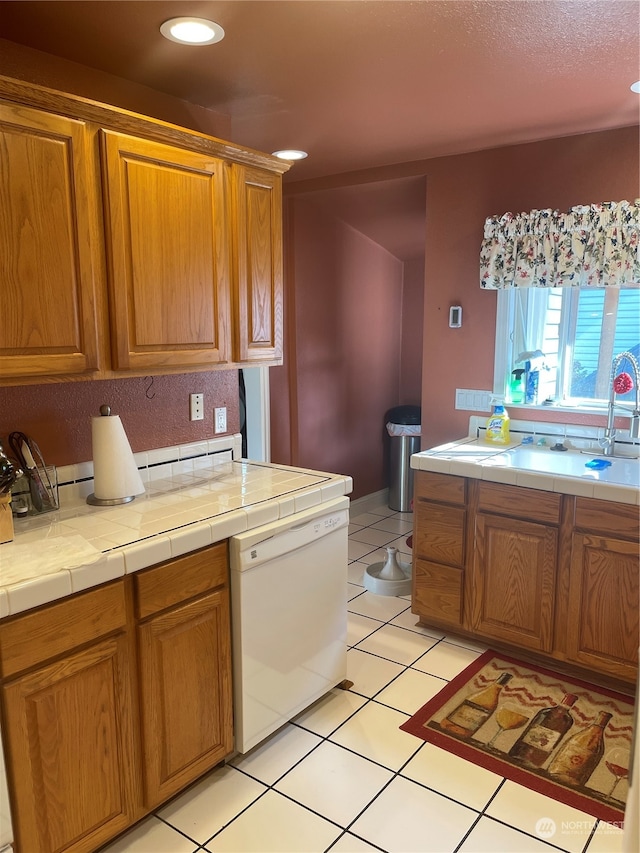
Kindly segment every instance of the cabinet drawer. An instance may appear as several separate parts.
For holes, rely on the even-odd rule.
[[[434,619],[460,628],[462,617],[462,604],[463,570],[440,565],[416,557],[414,567],[414,578],[412,602],[413,609],[416,614],[426,619]]]
[[[466,479],[462,477],[425,471],[416,471],[414,491],[416,499],[424,498],[441,502],[463,505],[466,503]]]
[[[415,516],[413,550],[416,557],[452,566],[460,567],[464,566],[465,554],[464,541],[466,514],[466,510],[457,507],[445,506],[429,502],[420,502],[414,509]]]
[[[634,540],[639,540],[640,517],[637,506],[587,498],[577,497],[576,501],[575,514],[575,527],[586,532],[600,532]]]
[[[226,541],[135,574],[134,578],[136,595],[136,617],[142,619],[227,583],[228,579],[228,547]]]
[[[126,613],[124,581],[120,580],[115,582],[45,607],[35,612],[6,619],[0,623],[0,662],[2,674],[5,678],[60,655],[124,627],[126,622]]]
[[[560,519],[561,495],[554,493],[535,489],[485,482],[480,482],[478,493],[478,510],[514,517],[554,524],[558,524]]]

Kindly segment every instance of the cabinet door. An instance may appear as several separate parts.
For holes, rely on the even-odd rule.
[[[226,757],[233,750],[233,723],[232,718],[230,625],[228,592],[225,588],[163,613],[138,627],[139,640],[145,776],[145,805],[151,809]]]
[[[230,306],[228,252],[228,218],[225,207],[224,163],[206,155],[102,130],[111,317],[112,355],[116,370],[144,370],[154,368],[196,368],[227,363],[230,356]]]
[[[234,165],[232,169],[233,179],[235,256],[234,285],[234,358],[236,362],[254,364],[281,363],[282,355],[283,320],[282,237],[282,204],[281,177],[256,168]]]
[[[426,620],[457,628],[462,627],[463,611],[463,583],[464,579],[466,511],[463,506],[450,506],[425,500],[417,496],[424,493],[429,482],[423,471],[417,473],[414,507],[413,562],[412,607],[414,612]],[[464,500],[464,481],[459,478],[449,478],[441,476],[440,491],[445,499]]]
[[[464,508],[448,506],[419,500],[414,504],[415,516],[413,547],[413,553],[417,556],[441,564],[462,568],[465,560],[465,528],[466,512]]]
[[[3,689],[5,741],[8,747],[8,766],[17,849],[25,853],[59,851],[92,851],[123,830],[140,816],[139,774],[136,759],[129,665],[129,645],[124,634],[94,645],[5,685]]]
[[[88,373],[98,367],[98,354],[94,270],[94,257],[98,243],[94,212],[95,194],[90,197],[88,132],[83,122],[19,106],[0,104],[0,278],[2,294],[2,321],[0,325],[0,378],[59,376]]]
[[[640,636],[638,601],[640,596],[638,543],[619,540],[609,537],[574,533],[572,543],[567,641],[569,659],[588,666],[606,674],[633,682],[637,679],[638,651]]]
[[[545,525],[479,513],[476,520],[475,557],[473,569],[473,585],[474,595],[472,621],[473,627],[484,635],[516,644],[522,647],[542,651],[550,651],[552,646],[554,599],[557,557],[557,529]]]
[[[463,627],[462,603],[463,599],[463,570],[430,562],[416,557],[413,564],[412,610],[426,621],[435,620],[439,623],[456,628]]]

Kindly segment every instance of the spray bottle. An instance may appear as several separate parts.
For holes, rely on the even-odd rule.
[[[509,394],[510,402],[517,404],[521,404],[525,402],[525,368],[517,368],[512,371],[509,388]]]
[[[491,416],[487,419],[486,426],[486,441],[493,444],[502,445],[508,445],[510,442],[510,418],[504,406],[504,399],[501,397],[492,397],[493,410]]]

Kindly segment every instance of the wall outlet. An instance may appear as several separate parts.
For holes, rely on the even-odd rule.
[[[214,430],[215,434],[227,432],[227,411],[226,407],[214,408]]]
[[[190,395],[190,421],[204,420],[204,393],[195,393]]]

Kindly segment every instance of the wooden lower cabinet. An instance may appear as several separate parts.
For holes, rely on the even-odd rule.
[[[435,473],[418,472],[415,480],[413,554],[413,588],[412,595],[414,610],[427,620],[433,620],[444,627],[461,628],[463,623],[463,589],[465,560],[466,492],[464,479]]]
[[[198,776],[224,759],[233,750],[230,669],[230,631],[228,590],[220,590],[154,617],[138,628],[141,684],[141,708],[144,734],[145,806],[152,809]]]
[[[137,733],[137,708],[134,689],[135,659],[127,617],[127,597],[124,579],[0,623],[0,663],[2,678],[2,725],[17,853],[64,851],[93,851],[140,817],[139,777],[140,773]]]
[[[569,663],[618,681],[636,682],[638,670],[640,573],[639,518],[637,506],[584,498],[422,471],[416,471],[414,505],[414,542],[412,610],[422,620],[437,627],[452,628],[507,649],[520,650],[563,663]]]
[[[13,787],[16,851],[92,851],[126,828],[136,819],[138,807],[138,775],[133,738],[134,720],[127,637],[119,635],[96,644],[7,684],[4,689],[5,724],[9,747],[9,763]]]
[[[640,598],[640,553],[638,541],[638,529],[640,522],[637,507],[587,499],[578,498],[576,502],[576,529],[572,536],[569,599],[567,626],[567,659],[628,681],[635,680],[638,670],[638,649],[640,642],[639,602]]]
[[[15,838],[15,853],[91,853],[233,752],[230,626],[227,545],[222,543],[21,615],[0,621],[0,657],[2,730]]]
[[[464,574],[462,569],[441,565],[424,560],[417,557],[414,562],[414,570],[413,599],[414,607],[425,620],[433,619],[445,626],[456,628],[462,627],[463,580]]]
[[[471,622],[473,629],[484,635],[531,649],[548,652],[552,649],[557,547],[558,531],[554,528],[536,523],[480,513],[476,518],[475,539],[475,560],[473,566],[473,603]]]

